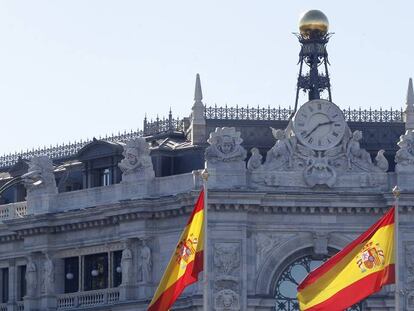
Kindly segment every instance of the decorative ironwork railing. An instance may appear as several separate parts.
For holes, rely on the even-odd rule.
[[[149,123],[145,117],[144,122],[144,135],[147,136],[153,135],[165,132],[172,132],[177,131],[181,132],[184,131],[184,123],[182,119],[176,118],[177,119],[172,118],[171,113],[167,119],[166,118],[160,119],[157,117],[155,121],[152,121],[152,119]]]
[[[255,107],[226,107],[228,106],[220,107],[214,106],[214,107],[205,107],[205,115],[206,119],[227,120],[260,120],[283,121],[287,121],[293,112],[292,107],[286,108],[273,108],[269,107],[265,108]],[[403,110],[393,110],[392,108],[389,110],[384,110],[381,108],[378,110],[372,110],[371,108],[367,110],[347,108],[343,110],[346,121],[353,122],[403,122]]]
[[[17,162],[19,158],[29,159],[35,156],[47,156],[54,160],[65,159],[70,157],[74,155],[83,147],[88,144],[93,140],[88,139],[87,140],[59,145],[46,147],[24,151],[18,152],[11,154],[0,156],[0,168],[9,167],[13,165]],[[98,138],[106,141],[117,142],[124,142],[135,138],[144,136],[143,131],[137,130],[138,131],[133,131],[115,134],[110,136],[100,137]]]
[[[91,138],[87,140],[53,146],[46,147],[18,152],[6,155],[0,156],[0,168],[4,168],[12,166],[17,162],[19,158],[29,159],[35,156],[47,156],[53,160],[65,159],[75,155],[80,149],[91,142]],[[98,138],[105,141],[116,142],[124,142],[138,137],[149,136],[167,132],[184,131],[184,120],[177,118],[173,118],[170,110],[168,118],[161,119],[157,117],[154,121],[147,121],[147,118],[144,119],[144,126],[143,130],[139,130],[121,133],[120,133]]]

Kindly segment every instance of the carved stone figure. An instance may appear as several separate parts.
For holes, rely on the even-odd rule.
[[[29,164],[28,172],[22,176],[23,181],[28,193],[28,195],[33,194],[56,194],[57,190],[55,178],[54,173],[54,169],[52,161],[46,156],[38,156],[30,159]]]
[[[294,234],[284,234],[278,233],[276,234],[264,233],[258,232],[255,238],[256,244],[257,259],[256,262],[257,269],[261,266],[266,259],[269,253],[273,250],[277,248],[282,242],[290,239],[296,235]]]
[[[122,182],[135,181],[141,178],[152,178],[155,176],[154,173],[150,154],[150,150],[148,145],[145,139],[140,137],[130,141],[126,142],[123,152],[124,157],[118,165],[122,172]]]
[[[313,235],[314,246],[314,250],[315,254],[320,255],[327,255],[328,253],[328,239],[329,235],[327,233],[321,232],[315,232]]]
[[[148,246],[145,240],[143,240],[142,243],[143,244],[140,253],[138,268],[138,270],[140,274],[140,281],[144,283],[148,283],[151,282],[152,263],[152,259],[151,250]]]
[[[54,265],[52,259],[48,256],[50,255],[46,255],[46,258],[44,262],[44,280],[45,292],[48,293],[54,293],[55,289],[55,282]]]
[[[122,252],[121,264],[122,276],[122,284],[125,285],[129,285],[131,284],[132,266],[132,253],[131,249],[127,248],[125,248]]]
[[[406,256],[405,256],[407,268],[407,277],[406,281],[407,285],[408,288],[414,291],[414,243],[413,243],[406,246]]]
[[[329,157],[322,157],[321,152],[317,152],[317,156],[312,156],[308,158],[306,170],[305,168],[304,173],[304,178],[307,184],[312,187],[316,185],[322,185],[324,184],[331,187],[335,184],[337,175],[335,170],[329,163]]]
[[[232,276],[235,269],[239,267],[240,263],[239,244],[221,243],[217,243],[214,248],[214,263],[217,270],[218,274]]]
[[[385,150],[381,149],[382,150],[379,150],[376,157],[375,158],[375,164],[381,171],[386,172],[388,171],[389,165],[388,161],[384,155]]]
[[[262,263],[264,259],[266,254],[277,244],[277,242],[271,235],[267,235],[262,233],[258,233],[256,236],[257,259],[257,267]]]
[[[400,140],[397,144],[400,148],[397,152],[395,158],[395,162],[397,163],[396,168],[396,172],[414,172],[414,131],[406,131],[405,135],[400,136]]]
[[[240,136],[240,132],[236,132],[235,128],[224,127],[222,128],[216,128],[215,132],[210,133],[209,139],[207,140],[210,145],[205,152],[205,156],[206,160],[212,163],[223,162],[230,162],[243,161],[246,157],[246,150],[241,146],[242,140]]]
[[[362,138],[362,132],[358,130],[357,130],[353,132],[352,137],[348,143],[346,153],[348,161],[348,168],[352,170],[352,164],[354,164],[361,168],[372,165],[372,161],[370,155],[366,150],[361,148],[360,146],[360,142],[359,142]]]
[[[37,268],[31,257],[29,257],[29,260],[27,264],[25,277],[27,285],[27,295],[28,297],[32,297],[36,296],[37,280]]]
[[[262,156],[257,148],[252,148],[251,150],[251,154],[252,154],[247,164],[247,167],[250,171],[258,169],[262,164]]]
[[[276,141],[275,145],[268,151],[266,159],[266,166],[275,169],[282,167],[286,164],[288,168],[292,168],[292,158],[294,146],[294,142],[293,139],[288,138],[285,130],[270,128],[272,129],[272,133]]]
[[[229,289],[224,289],[220,291],[215,295],[215,302],[214,306],[215,310],[222,311],[240,310],[240,308],[239,295],[233,291]]]

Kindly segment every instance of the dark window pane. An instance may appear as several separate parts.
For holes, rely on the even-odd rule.
[[[113,265],[112,269],[113,279],[113,287],[118,287],[122,282],[121,260],[122,256],[122,251],[117,251],[112,253],[113,257]]]
[[[7,268],[3,268],[2,271],[2,303],[4,303],[8,302],[9,292],[9,269]]]
[[[88,255],[84,257],[84,290],[86,291],[90,290],[103,289],[108,287],[108,253],[102,253],[100,254]]]
[[[19,266],[18,269],[19,286],[18,293],[18,299],[19,301],[23,300],[23,297],[25,297],[27,292],[26,277],[25,278],[26,272],[26,266]]]
[[[79,289],[79,258],[77,257],[72,257],[68,258],[64,258],[64,269],[65,279],[64,288],[64,292],[67,293],[77,292]]]

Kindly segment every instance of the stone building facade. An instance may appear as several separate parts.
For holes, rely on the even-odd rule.
[[[329,101],[316,99],[302,105],[291,120],[291,109],[272,108],[204,107],[200,79],[197,75],[194,102],[190,117],[180,120],[171,118],[150,122],[145,119],[143,131],[1,157],[0,254],[0,311],[67,310],[145,310],[166,267],[202,185],[201,171],[205,166],[210,173],[208,202],[209,216],[209,304],[212,311],[237,311],[297,310],[295,291],[297,284],[312,269],[344,247],[383,215],[395,203],[391,190],[397,184],[400,188],[400,239],[398,248],[400,263],[401,310],[414,310],[414,97],[410,79],[405,110],[383,111],[341,109]],[[300,128],[315,121],[300,118],[304,109],[321,111],[329,117],[332,111],[337,111],[339,119],[323,123],[338,124],[338,131],[320,130],[320,136],[333,138],[320,143],[308,140],[318,131],[321,121],[302,135]],[[394,293],[391,285],[351,309],[369,311],[394,311]],[[172,310],[203,310],[201,281],[187,288]]]

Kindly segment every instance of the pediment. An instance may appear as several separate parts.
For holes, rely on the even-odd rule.
[[[93,139],[93,141],[86,145],[81,149],[79,150],[78,155],[78,159],[81,161],[99,158],[109,157],[122,154],[123,148],[121,143],[111,142],[106,141],[102,140]]]

